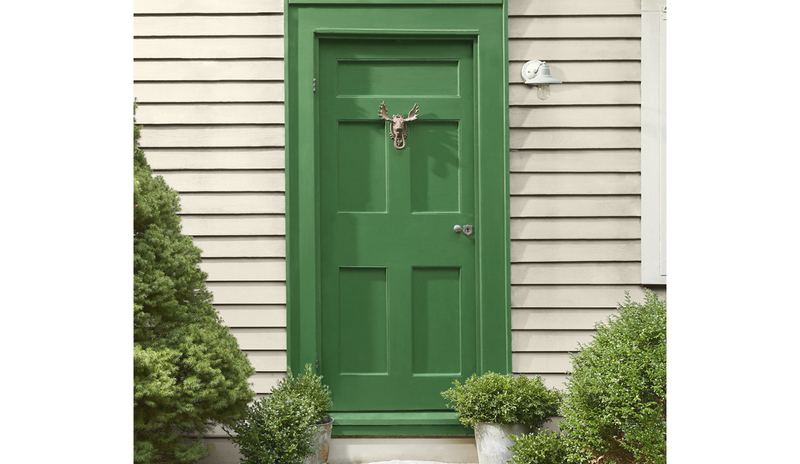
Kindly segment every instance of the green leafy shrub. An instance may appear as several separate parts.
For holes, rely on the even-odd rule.
[[[644,305],[633,302],[627,294],[625,302],[619,306],[619,314],[609,319],[607,324],[598,323],[595,337],[589,345],[580,347],[581,352],[573,357],[573,368],[561,414],[564,418],[562,428],[570,438],[580,443],[591,452],[596,462],[621,464],[636,463],[666,464],[666,301],[660,300],[654,292],[647,290]]]
[[[514,454],[512,458],[512,464],[591,464],[591,455],[581,448],[579,444],[564,435],[546,430],[543,430],[537,433],[525,434],[519,436],[511,435],[515,443],[511,448]]]
[[[202,438],[213,422],[224,423],[243,413],[247,404],[254,397],[247,380],[255,372],[235,339],[222,324],[211,303],[211,294],[205,286],[206,274],[199,269],[200,250],[193,245],[192,238],[181,234],[178,197],[160,176],[154,177],[139,144],[140,131],[134,120],[134,229],[133,234],[134,270],[134,463],[191,463],[207,455],[211,448],[203,445]]]
[[[305,364],[305,373],[297,376],[293,375],[290,368],[286,377],[279,382],[278,389],[283,390],[308,399],[311,404],[313,413],[313,423],[320,424],[328,421],[328,416],[327,411],[332,408],[331,392],[328,386],[322,383],[322,377],[313,374],[311,364]]]
[[[314,374],[310,365],[306,365],[304,374],[295,377],[289,370],[286,378],[282,379],[271,391],[270,396],[262,398],[248,407],[245,415],[225,429],[232,441],[239,446],[240,452],[245,459],[242,463],[255,464],[299,464],[305,457],[314,452],[316,430],[311,426],[324,422],[328,419],[327,411],[332,407],[331,393],[328,387],[322,384],[322,377]]]
[[[312,428],[314,412],[314,407],[309,399],[289,392],[273,390],[271,395],[261,398],[248,407],[244,416],[230,425],[224,427],[232,442],[236,443],[243,458],[239,463],[248,464],[299,464],[309,455],[313,453],[315,433]]]
[[[511,374],[503,375],[489,372],[479,377],[475,373],[462,384],[456,380],[453,387],[440,394],[449,401],[447,406],[455,409],[462,424],[473,427],[476,422],[488,422],[504,424],[521,424],[533,429],[540,427],[552,416],[556,415],[560,400],[559,392],[545,387],[540,377],[528,378],[524,376],[515,379]]]

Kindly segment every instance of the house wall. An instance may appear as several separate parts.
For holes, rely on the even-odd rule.
[[[511,223],[512,366],[515,374],[543,376],[548,386],[561,387],[570,368],[569,352],[592,339],[594,324],[612,314],[626,291],[641,300],[641,5],[639,0],[509,0]],[[202,255],[215,305],[255,367],[252,385],[257,394],[266,394],[286,372],[286,289],[285,280],[283,0],[134,0],[134,95],[139,104],[136,122],[143,125],[141,146],[155,172],[180,193],[184,232],[194,237]],[[547,60],[553,76],[565,83],[551,86],[551,99],[538,101],[535,87],[523,85],[519,69],[530,59]],[[222,438],[210,439],[220,445],[208,462],[236,462],[236,453]]]

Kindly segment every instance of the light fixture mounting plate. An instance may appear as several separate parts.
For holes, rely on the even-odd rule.
[[[524,82],[532,79],[535,77],[536,73],[543,62],[539,60],[530,60],[524,64],[521,70],[521,76]]]

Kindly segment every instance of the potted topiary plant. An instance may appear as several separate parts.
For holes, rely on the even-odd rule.
[[[481,376],[473,375],[462,385],[456,380],[452,388],[442,393],[443,397],[449,401],[448,406],[456,410],[461,423],[474,429],[478,454],[479,464],[505,464],[513,456],[509,449],[514,443],[511,437],[540,427],[551,417],[556,415],[560,401],[560,392],[546,388],[540,377],[528,378],[524,376],[515,379],[511,374],[503,375],[489,372]]]
[[[322,376],[315,375],[310,364],[305,364],[305,373],[295,377],[289,368],[287,377],[280,382],[278,387],[309,400],[312,408],[312,421],[315,439],[315,452],[305,458],[305,464],[326,464],[328,459],[333,419],[327,412],[332,408],[331,392],[328,386],[322,384]]]
[[[242,463],[253,464],[295,464],[302,461],[308,464],[327,464],[331,428],[333,419],[326,413],[332,406],[330,389],[321,383],[322,377],[313,374],[310,365],[306,365],[306,370],[304,374],[295,377],[289,369],[287,376],[271,389],[271,394],[249,405],[243,417],[224,429],[238,447],[243,458]]]
[[[242,458],[240,463],[253,464],[294,464],[300,462],[314,450],[314,431],[311,427],[312,407],[311,402],[306,398],[273,388],[271,395],[260,398],[248,406],[243,417],[230,424],[223,427],[230,438],[239,448]]]

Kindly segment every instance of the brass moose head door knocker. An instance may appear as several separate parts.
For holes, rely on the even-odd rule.
[[[390,118],[384,102],[382,102],[380,106],[380,111],[379,116],[383,119],[392,123],[390,127],[390,136],[394,141],[394,145],[396,149],[400,150],[405,147],[405,140],[407,136],[407,130],[405,123],[416,119],[418,115],[418,107],[416,103],[409,113],[407,118],[402,115],[394,115]]]

